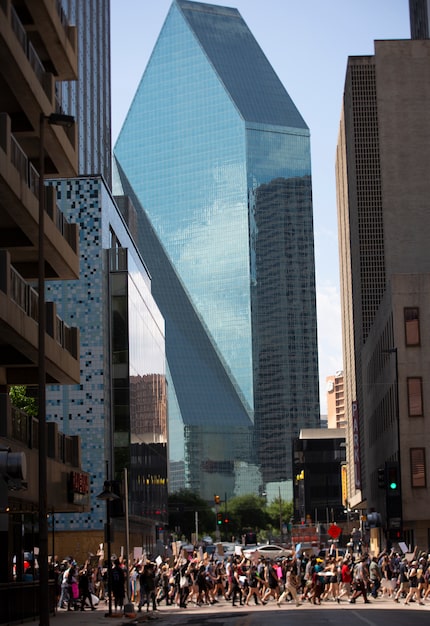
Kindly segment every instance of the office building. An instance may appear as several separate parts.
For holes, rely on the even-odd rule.
[[[80,326],[80,385],[65,387],[49,387],[47,394],[47,412],[49,420],[57,423],[66,434],[71,433],[79,435],[82,443],[82,465],[91,477],[90,512],[59,517],[54,526],[59,555],[73,554],[83,560],[89,552],[96,554],[100,544],[104,542],[104,527],[106,520],[106,503],[96,497],[103,491],[105,479],[113,480],[113,485],[121,499],[112,512],[114,535],[112,550],[118,556],[126,543],[124,516],[127,490],[131,548],[137,547],[153,555],[158,532],[167,525],[167,401],[164,340],[164,321],[151,293],[151,281],[146,267],[135,246],[124,215],[133,223],[133,207],[129,204],[119,209],[103,177],[76,177],[61,181],[50,180],[64,215],[80,227],[80,279],[67,289],[59,282],[50,283],[48,291],[49,298],[57,303],[57,309],[64,319]],[[127,489],[125,483],[127,469]]]
[[[254,492],[291,478],[292,441],[301,428],[319,426],[319,406],[314,257],[309,129],[237,9],[180,0],[172,4],[114,149],[120,179],[114,193],[131,195],[138,210],[138,243],[153,278],[153,293],[166,321],[166,351],[169,368],[169,406],[172,431],[171,461],[177,481],[211,499],[214,493]],[[248,486],[235,482],[235,463],[247,463],[261,468],[261,478],[256,480],[253,467]]]
[[[294,441],[293,471],[295,476],[294,485],[294,519],[297,523],[316,524],[320,523],[324,524],[324,533],[328,532],[326,527],[331,523],[345,521],[346,517],[342,494],[342,478],[341,469],[346,460],[345,449],[345,433],[344,429],[337,428],[329,429],[303,429]],[[325,536],[320,538],[320,542],[328,540]]]
[[[63,108],[75,116],[78,127],[79,144],[78,159],[78,173],[82,175],[102,175],[110,189],[111,185],[111,90],[110,61],[110,0],[61,0],[62,14],[69,22],[76,25],[78,58],[78,80],[64,83],[57,91],[57,96]]]
[[[327,409],[327,424],[329,429],[336,428],[345,428],[345,408],[344,389],[343,372],[339,371],[334,375],[326,377]]]
[[[429,448],[429,430],[426,426],[426,408],[428,404],[428,367],[423,357],[427,348],[428,297],[427,293],[430,264],[427,239],[429,182],[426,166],[429,158],[430,122],[428,115],[430,96],[430,40],[375,41],[375,55],[349,58],[348,62],[337,152],[337,183],[344,366],[345,409],[347,416],[347,448],[349,499],[351,506],[380,512],[388,540],[403,538],[411,545],[428,549],[430,520],[425,505],[428,499],[425,458]],[[400,497],[393,512],[391,495],[385,487],[378,488],[378,472],[394,465],[399,467]]]
[[[429,0],[409,0],[410,21],[411,29],[411,39],[428,39],[430,36],[430,9]]]

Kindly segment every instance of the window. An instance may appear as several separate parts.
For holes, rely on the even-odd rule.
[[[410,417],[419,416],[423,416],[423,406],[422,383],[422,377],[416,377],[414,378],[408,378],[407,381],[408,405],[408,413]]]
[[[416,346],[420,345],[420,337],[419,314],[419,309],[416,307],[409,307],[404,309],[405,338],[406,346]]]
[[[411,448],[410,451],[411,482],[411,487],[426,488],[426,469],[425,448]]]

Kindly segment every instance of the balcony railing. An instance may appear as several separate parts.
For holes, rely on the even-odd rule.
[[[21,179],[28,187],[37,199],[39,196],[39,174],[37,170],[29,160],[27,156],[15,138],[8,130],[8,117],[6,113],[0,113],[0,147],[4,152],[8,153],[8,145],[10,145],[10,160],[19,173]],[[47,214],[54,223],[59,231],[72,249],[76,253],[78,248],[77,229],[75,224],[71,224],[52,199],[45,193],[47,202],[45,208]]]
[[[62,6],[61,0],[56,0],[56,10],[59,16],[62,25],[66,33],[67,37],[71,44],[74,50],[75,46],[75,39],[71,36],[70,25],[67,17]]]
[[[18,16],[13,6],[10,7],[11,23],[12,29],[16,36],[18,41],[30,64],[33,69],[38,80],[49,100],[52,101],[52,75],[45,71],[43,64],[32,44],[28,40],[25,29]]]
[[[39,449],[39,426],[38,417],[30,415],[23,410],[16,407],[11,404],[9,396],[4,393],[0,393],[0,436],[6,439],[11,439],[19,442],[29,449]],[[80,454],[80,437],[75,435],[66,435],[60,431],[57,423],[53,422],[47,422],[47,441],[48,445],[47,452],[48,457],[58,462],[77,468],[81,467]]]
[[[37,322],[38,320],[38,292],[26,282],[16,270],[13,266],[10,266],[11,280],[11,299],[30,317]]]
[[[28,316],[36,322],[38,322],[38,292],[28,283],[22,277],[12,265],[10,265],[10,297]],[[69,326],[56,314],[54,321],[51,314],[54,309],[53,304],[48,302],[47,305],[47,332],[59,345],[67,351],[76,359],[78,355],[77,329]]]

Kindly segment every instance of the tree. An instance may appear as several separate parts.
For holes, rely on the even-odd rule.
[[[280,524],[288,524],[290,520],[294,514],[294,505],[292,501],[283,500],[278,497],[273,500],[267,507],[266,511],[269,518],[269,523],[275,528],[280,529]]]
[[[285,539],[284,532],[285,526],[288,528],[289,523],[294,514],[294,503],[291,501],[286,501],[279,498],[276,498],[267,506],[266,511],[269,519],[266,536],[264,536],[264,539],[270,539],[274,537],[280,542]]]
[[[241,535],[248,530],[258,531],[265,528],[268,522],[268,518],[265,509],[266,502],[264,497],[260,497],[252,494],[235,497],[229,500],[227,504],[228,517],[229,521],[229,532],[237,535]]]
[[[25,385],[14,385],[10,387],[9,394],[11,401],[12,405],[17,408],[23,411],[28,415],[32,417],[37,417],[38,413],[38,402],[36,398],[27,395],[27,389]]]
[[[215,515],[208,503],[190,490],[184,489],[170,495],[168,499],[169,511],[169,528],[171,532],[178,532],[179,535],[184,535],[189,541],[193,532],[195,532],[195,514],[198,513],[198,521],[199,535],[206,534],[213,532],[215,528]]]

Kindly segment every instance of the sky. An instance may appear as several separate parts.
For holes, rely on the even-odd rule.
[[[321,413],[326,414],[326,377],[342,369],[341,321],[335,178],[335,156],[346,69],[348,56],[374,54],[374,39],[410,39],[409,0],[220,0],[211,3],[237,8],[309,127],[311,135],[311,146],[317,303],[320,393]],[[170,7],[172,0],[111,0],[112,110],[112,137],[114,145]]]

